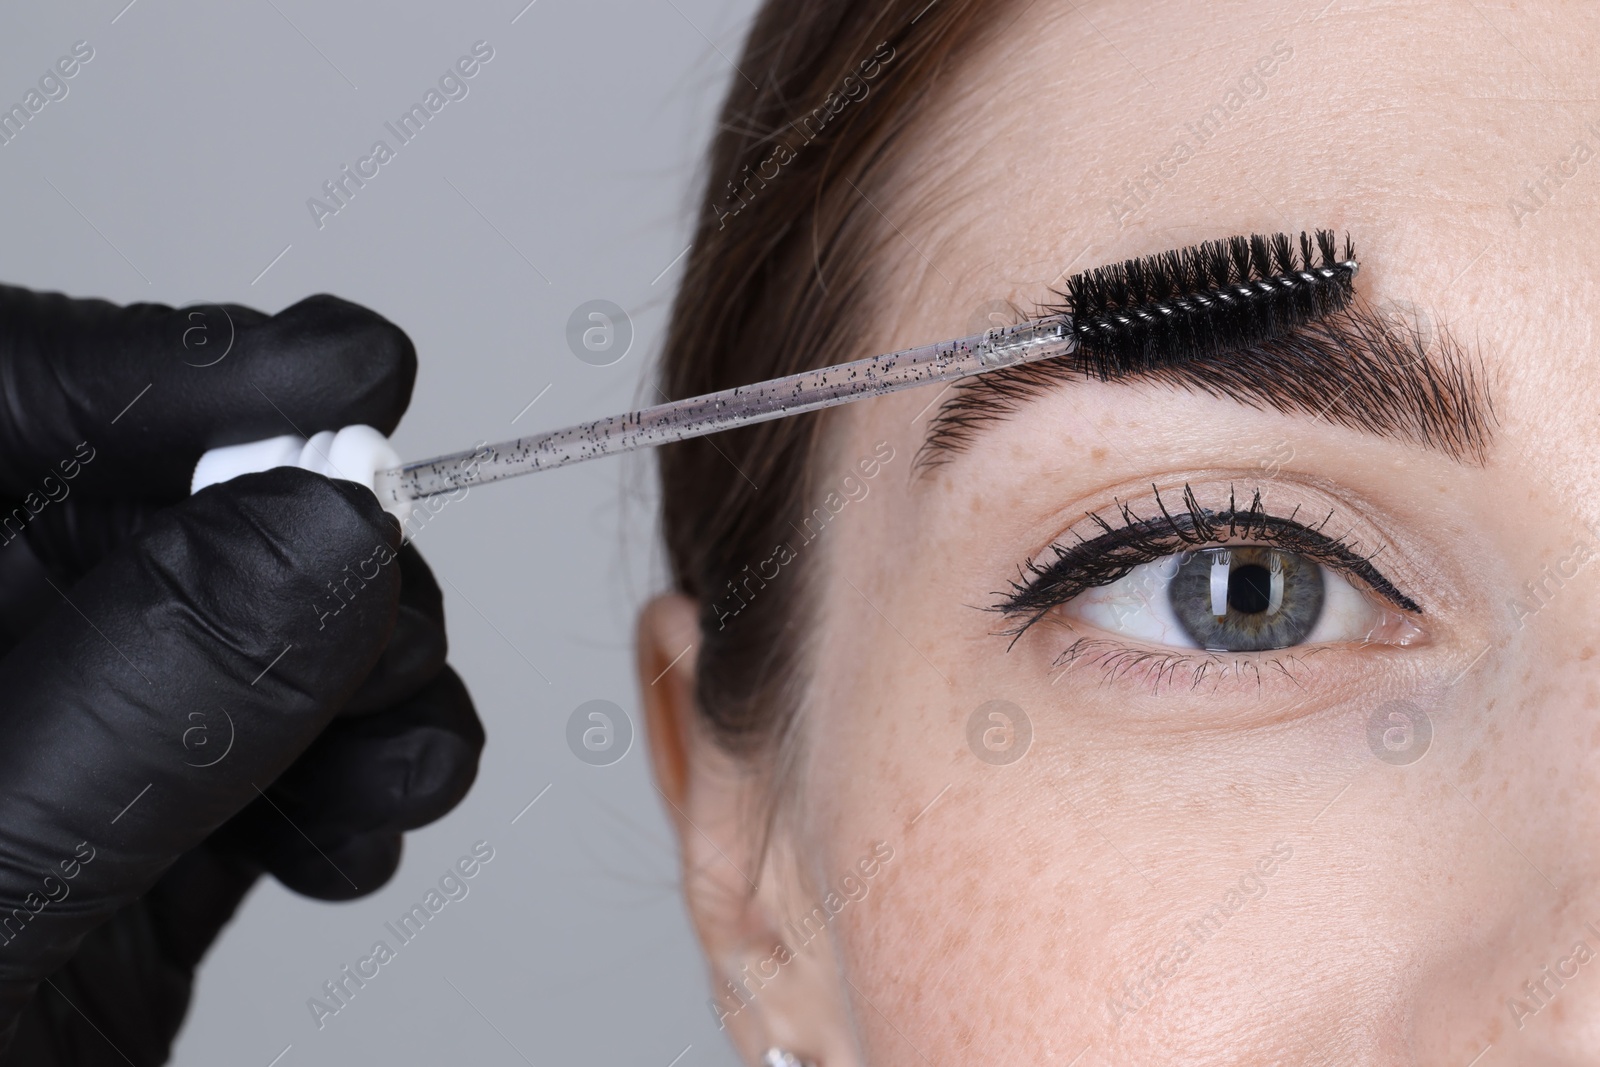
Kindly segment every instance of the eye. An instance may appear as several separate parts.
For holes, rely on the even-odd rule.
[[[1366,642],[1402,643],[1409,620],[1375,601],[1334,570],[1300,554],[1265,545],[1228,545],[1174,553],[1136,566],[1111,583],[1086,590],[1059,606],[1062,616],[1147,643],[1220,652],[1252,652],[1323,643]]]
[[[1141,514],[1120,501],[1110,518],[1089,511],[1084,522],[1097,534],[1065,537],[1022,565],[1017,579],[992,608],[1013,623],[1004,632],[1015,645],[1032,626],[1046,619],[1085,624],[1147,644],[1220,653],[1246,653],[1313,644],[1363,643],[1407,646],[1423,642],[1422,608],[1373,564],[1377,552],[1363,547],[1374,542],[1348,523],[1334,527],[1334,510],[1313,521],[1299,521],[1300,504],[1279,515],[1268,512],[1259,488],[1243,508],[1231,486],[1225,508],[1204,508],[1192,487],[1183,485],[1181,508],[1170,507],[1152,485],[1154,513]]]

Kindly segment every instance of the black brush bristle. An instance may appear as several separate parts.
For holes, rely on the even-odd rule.
[[[1348,305],[1353,296],[1354,255],[1348,236],[1341,259],[1331,230],[1300,234],[1297,241],[1285,234],[1238,236],[1092,270],[1069,278],[1057,304],[1042,309],[1044,314],[1068,316],[1079,345],[1078,360],[1103,379],[1268,341]]]

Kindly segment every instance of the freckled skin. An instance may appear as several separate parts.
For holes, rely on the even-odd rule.
[[[1600,634],[1600,566],[1584,565],[1531,612],[1526,587],[1600,527],[1600,370],[1592,325],[1600,318],[1600,130],[1584,133],[1600,94],[1600,10],[1591,4],[1241,3],[1033,4],[939,86],[905,175],[875,203],[958,288],[900,249],[886,264],[882,319],[860,355],[961,334],[970,314],[1037,264],[1110,262],[1225,235],[1332,226],[1355,237],[1363,295],[1414,302],[1471,348],[1492,386],[1497,429],[1487,465],[1474,468],[1413,446],[1166,387],[1087,384],[1036,400],[945,467],[913,479],[920,391],[853,406],[835,421],[840,468],[886,439],[900,457],[811,558],[821,597],[799,752],[758,903],[747,907],[727,863],[758,830],[750,795],[710,774],[689,791],[683,837],[692,908],[715,967],[804,912],[877,840],[892,843],[896,858],[730,1029],[749,1063],[773,1040],[837,1067],[1050,1063],[1105,1064],[1569,1065],[1600,1063],[1600,933],[1600,774],[1592,660]],[[1011,647],[989,605],[1023,563],[1084,515],[1157,482],[1219,494],[1264,484],[1260,460],[1281,440],[1294,448],[1278,479],[1325,493],[1342,524],[1361,524],[1376,565],[1424,606],[1416,648],[1333,646],[1280,672],[1176,684],[1053,663],[1073,637],[1062,627],[1037,626]],[[1143,205],[1122,215],[1110,202],[1281,39],[1294,53]],[[1026,756],[1004,766],[978,760],[968,743],[968,717],[994,699],[1023,708],[1034,735]],[[1409,766],[1375,758],[1368,720],[1398,699],[1428,715],[1432,747]],[[1597,153],[1530,213],[1507,206],[1586,135]],[[1597,955],[1539,1007],[1523,989],[1582,941]],[[1280,843],[1292,850],[1254,892],[1245,876]],[[688,642],[661,639],[663,664]],[[702,738],[696,765],[720,766]],[[1055,277],[1039,267],[1039,299]]]

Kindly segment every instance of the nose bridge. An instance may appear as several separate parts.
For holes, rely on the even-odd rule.
[[[1558,680],[1566,701],[1581,699],[1600,659],[1590,660],[1600,648],[1600,611],[1593,610],[1600,595],[1600,450],[1589,420],[1574,425],[1566,400],[1557,401],[1539,415],[1529,409],[1531,389],[1524,387],[1507,390],[1513,411],[1490,460],[1491,492],[1500,498],[1485,517],[1505,540],[1502,558],[1509,575],[1485,575],[1484,588],[1505,588],[1508,600],[1490,609],[1508,609],[1509,619],[1495,611],[1492,629],[1509,626],[1502,649],[1513,652],[1504,668],[1530,673],[1504,694],[1513,702]],[[1571,381],[1571,394],[1600,396],[1600,370],[1588,370]]]
[[[1526,882],[1517,946],[1494,962],[1503,994],[1497,998],[1508,1063],[1600,1064],[1600,675],[1600,612],[1594,609],[1600,590],[1600,538],[1580,527],[1520,585],[1532,612],[1523,630],[1529,653],[1519,665],[1502,724],[1503,772],[1528,793],[1521,804],[1498,804],[1521,864],[1539,873]]]
[[[1600,1063],[1600,898],[1557,901],[1555,892],[1540,893],[1529,885],[1525,909],[1488,931],[1475,931],[1474,948],[1441,964],[1426,983],[1413,1015],[1413,1060],[1418,1063],[1471,1062],[1474,1066],[1575,1067]]]
[[[1582,998],[1581,990],[1596,983],[1588,980],[1594,978],[1590,964],[1596,959],[1596,946],[1600,946],[1600,933],[1592,920],[1586,920],[1581,928],[1569,935],[1570,942],[1554,942],[1547,953],[1550,959],[1540,964],[1536,970],[1529,968],[1529,975],[1506,996],[1506,1009],[1509,1020],[1520,1030],[1525,1030],[1529,1022],[1548,1010],[1554,1018],[1563,1018],[1571,1013],[1555,1011],[1559,1001],[1573,987],[1566,1000],[1571,1001]]]
[[[1501,972],[1508,985],[1499,1000],[1498,1022],[1502,1036],[1494,1043],[1500,1054],[1500,1062],[1563,1065],[1600,1063],[1600,906],[1590,906],[1595,915],[1553,939],[1542,953],[1527,954],[1521,972]]]
[[[1504,877],[1494,904],[1481,894],[1463,954],[1433,973],[1419,1002],[1417,1048],[1456,1051],[1461,1035],[1473,1034],[1465,1059],[1479,1066],[1600,1064],[1600,609],[1600,459],[1588,458],[1565,475],[1549,463],[1536,479],[1507,479],[1502,516],[1516,525],[1502,528],[1512,539],[1500,557],[1509,574],[1484,574],[1482,587],[1508,599],[1485,605],[1494,616],[1483,657],[1455,687],[1456,700],[1438,729],[1444,791],[1476,828],[1478,846],[1494,858],[1473,879]]]
[[[1520,632],[1536,621],[1540,623],[1536,637],[1545,645],[1542,651],[1559,661],[1573,644],[1578,657],[1591,636],[1590,627],[1600,621],[1600,612],[1591,610],[1600,581],[1600,519],[1592,527],[1575,515],[1568,520],[1566,532],[1553,531],[1541,555],[1517,560],[1520,572],[1512,576],[1513,590],[1509,605],[1513,626]]]
[[[1586,909],[1594,916],[1553,939],[1542,953],[1527,954],[1521,972],[1500,972],[1509,983],[1499,1002],[1498,1020],[1503,1035],[1495,1044],[1501,1054],[1500,1062],[1563,1065],[1600,1063],[1600,904],[1592,904]]]

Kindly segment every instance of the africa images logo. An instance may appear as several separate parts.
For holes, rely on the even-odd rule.
[[[37,88],[31,87],[25,92],[19,102],[8,107],[0,106],[0,148],[8,145],[23,132],[24,128],[40,114],[49,103],[64,100],[70,91],[68,83],[96,55],[93,47],[85,40],[80,40],[72,46],[70,54],[62,56],[37,79]]]

